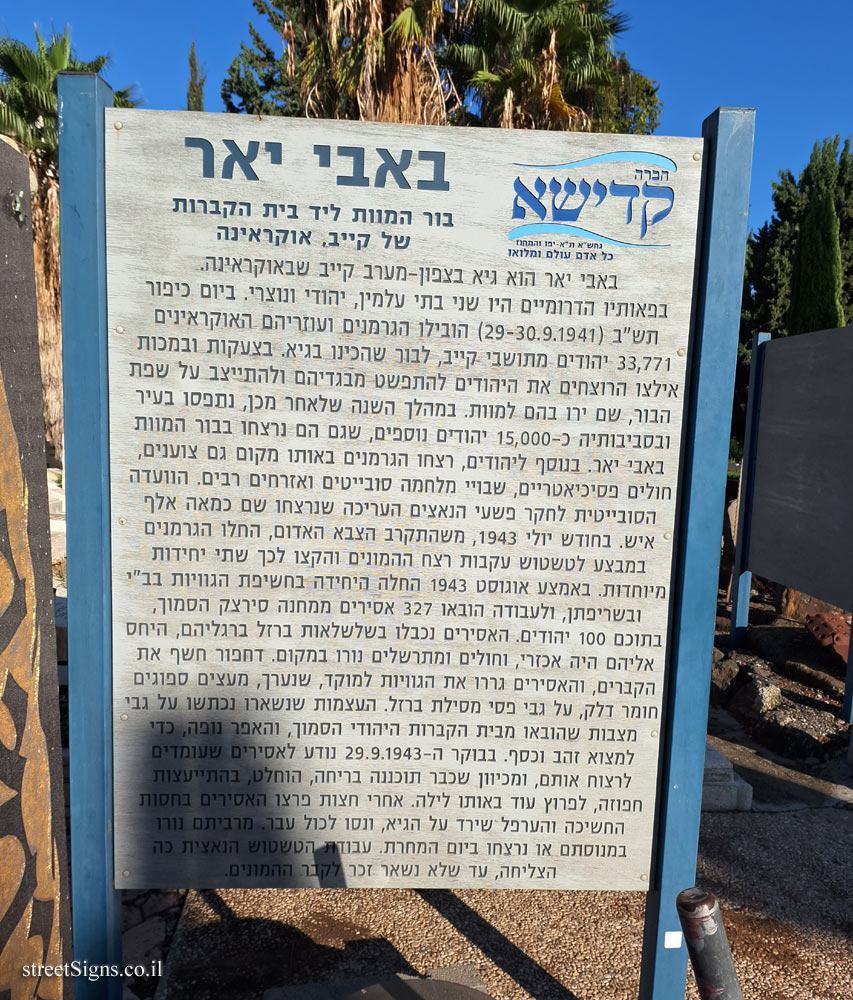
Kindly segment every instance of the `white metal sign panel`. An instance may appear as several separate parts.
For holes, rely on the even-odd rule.
[[[674,527],[701,171],[701,140],[413,127],[108,109],[106,151],[113,601],[116,883],[120,886],[442,886],[645,889],[650,871]]]

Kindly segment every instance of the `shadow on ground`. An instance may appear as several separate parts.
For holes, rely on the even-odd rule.
[[[841,808],[809,808],[788,812],[703,814],[696,883],[716,894],[725,908],[736,910],[749,909],[756,917],[816,932],[827,931],[849,939],[853,934],[853,913],[849,905],[851,862],[853,855],[853,809]]]
[[[418,894],[499,968],[532,996],[544,1000],[581,1000],[564,986],[450,890],[422,890]]]
[[[293,990],[301,984],[357,980],[378,983],[397,975],[418,977],[418,973],[387,939],[368,936],[372,932],[321,913],[303,926],[304,931],[274,919],[238,917],[217,890],[200,890],[198,894],[218,919],[183,927],[180,944],[169,964],[168,1000],[259,1000],[265,989],[284,986]],[[420,897],[527,993],[538,1000],[582,1000],[450,890],[418,890]],[[416,995],[405,983],[393,983],[402,998]]]
[[[292,926],[275,920],[237,917],[216,890],[202,890],[200,894],[219,919],[202,926],[184,928],[180,950],[180,959],[170,964],[168,1000],[256,1000],[266,989],[281,985],[356,978],[368,967],[378,980],[398,974],[417,976],[416,972],[393,945],[385,939],[368,938],[361,928],[334,921],[335,927],[323,927],[320,922],[310,931],[321,940],[325,932],[330,939],[345,940],[342,948],[320,944]]]

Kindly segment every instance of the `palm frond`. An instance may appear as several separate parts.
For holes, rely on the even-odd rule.
[[[403,8],[386,31],[389,39],[403,46],[409,46],[413,44],[422,42],[424,38],[424,28],[419,18],[415,5],[411,4]]]
[[[477,15],[491,22],[507,35],[518,35],[523,31],[525,22],[525,14],[513,3],[503,0],[477,0],[476,7]]]
[[[468,73],[472,73],[479,69],[486,69],[488,62],[486,52],[482,47],[471,44],[451,44],[440,49],[436,56],[436,60],[440,66],[452,67],[467,70]]]
[[[0,42],[0,70],[6,75],[34,85],[49,86],[54,75],[50,68],[36,53],[23,43],[9,39]]]
[[[49,50],[46,55],[46,60],[54,73],[58,73],[64,70],[68,67],[70,58],[70,39],[67,27],[65,31],[61,36],[54,36],[53,41]]]
[[[484,87],[497,85],[503,83],[503,77],[489,71],[481,70],[472,74],[469,81],[470,85],[477,87]]]
[[[33,149],[35,140],[31,129],[26,121],[6,104],[2,102],[2,94],[0,94],[0,133],[15,139],[27,150]]]
[[[35,117],[40,117],[57,114],[57,98],[55,90],[33,85],[28,82],[22,85],[20,89],[21,99]]]
[[[32,48],[17,39],[0,38],[0,132],[14,137],[36,156],[41,170],[55,176],[58,145],[57,122],[57,74],[67,69],[95,73],[108,63],[107,56],[100,56],[88,63],[82,62],[72,54],[69,31],[67,27],[61,34],[53,33],[49,44],[36,28],[36,46]],[[114,92],[117,107],[135,107],[141,103],[131,88]]]

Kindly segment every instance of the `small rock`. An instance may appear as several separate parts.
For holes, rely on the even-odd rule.
[[[768,682],[773,675],[771,668],[765,663],[759,660],[756,660],[750,665],[749,670],[751,674],[761,682]]]
[[[778,597],[778,610],[784,617],[789,618],[801,623],[805,623],[808,616],[818,613],[833,615],[849,613],[849,609],[842,609],[811,596],[791,588],[781,588]]]
[[[737,680],[741,669],[736,659],[730,656],[723,659],[713,665],[711,675],[711,703],[716,706],[721,706],[726,704],[738,688]]]
[[[713,659],[713,663],[719,663],[725,656],[724,652],[714,645],[712,653]]]
[[[730,704],[731,712],[747,721],[754,721],[766,713],[778,708],[782,703],[782,694],[780,688],[772,684],[768,683],[753,675],[741,689],[733,697]]]
[[[756,686],[755,702],[757,710],[762,714],[773,710],[781,705],[782,701],[782,693],[780,688],[771,684],[760,684]]]

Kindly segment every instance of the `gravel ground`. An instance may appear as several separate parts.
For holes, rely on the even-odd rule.
[[[259,1000],[267,987],[322,981],[423,973],[448,966],[474,965],[494,1000],[636,1000],[645,895],[638,893],[496,890],[438,891],[328,889],[324,890],[227,890],[190,892],[171,955],[163,998]],[[703,817],[697,882],[718,894],[746,1000],[849,1000],[853,994],[853,908],[850,901],[853,870],[853,810],[843,807],[774,812],[707,814]],[[687,1000],[699,1000],[692,980],[686,990]]]
[[[724,908],[724,917],[746,1000],[781,1000],[811,998],[815,1000],[848,1000],[853,994],[853,814],[850,808],[823,808],[780,813],[764,812],[703,815],[697,882],[717,893]]]

